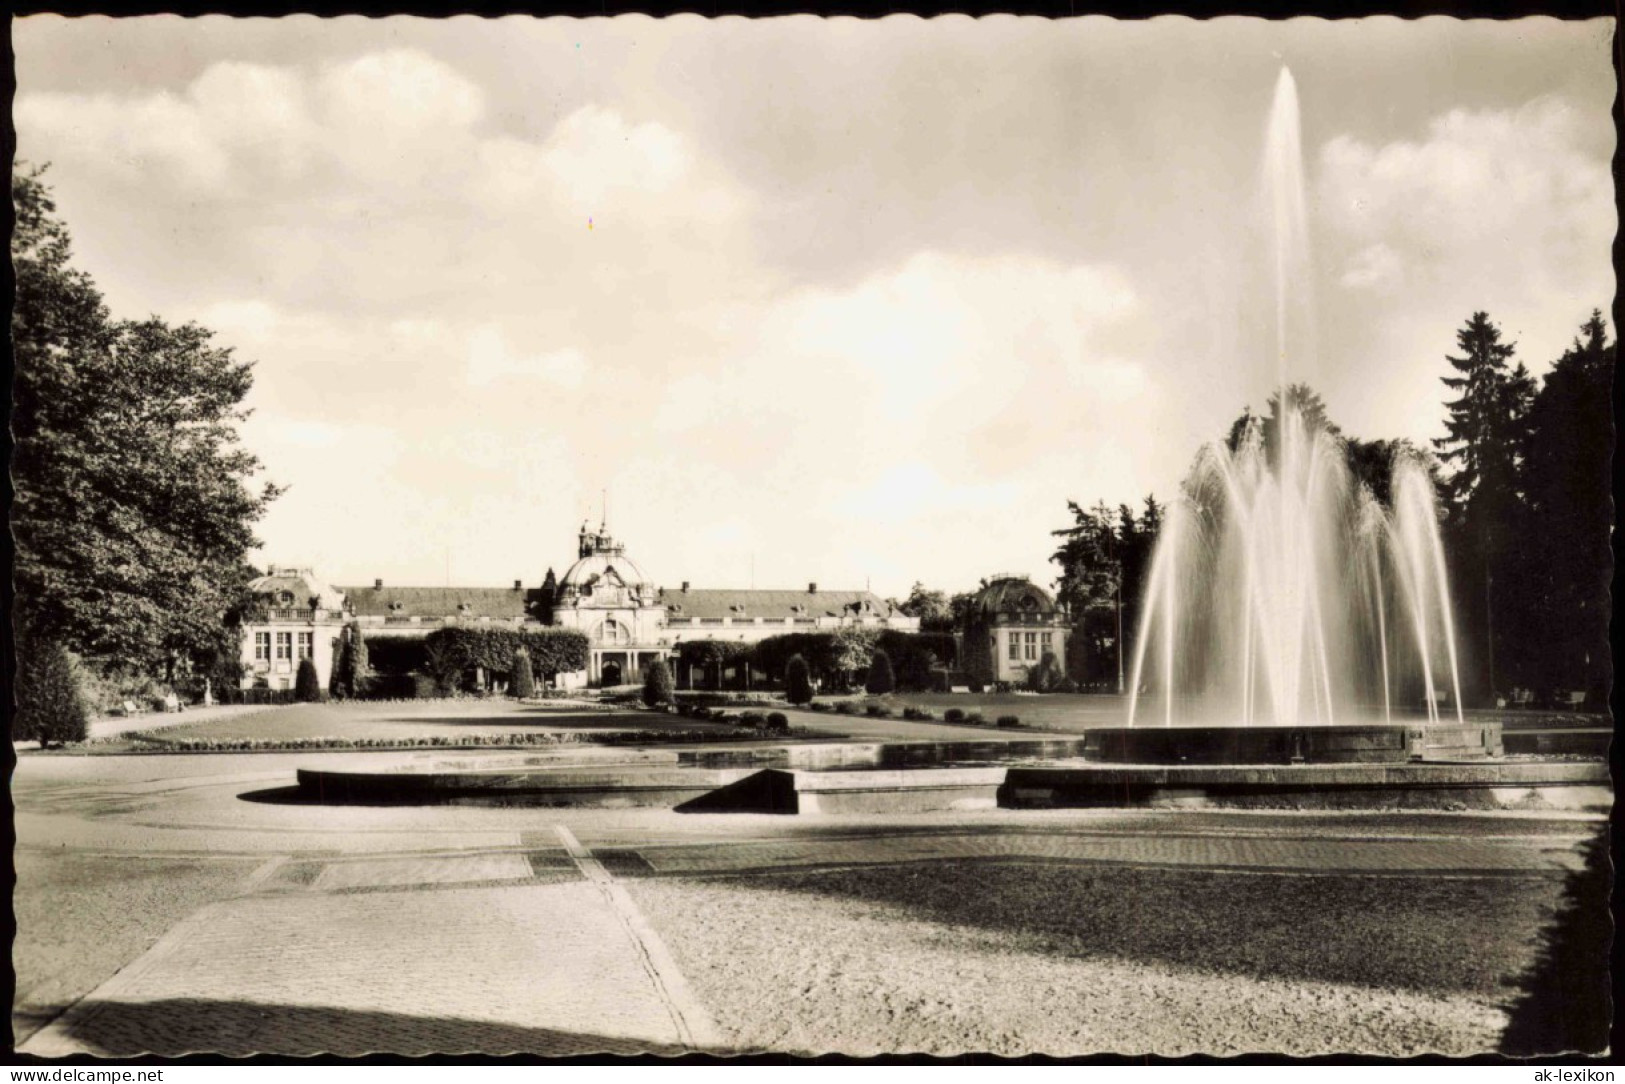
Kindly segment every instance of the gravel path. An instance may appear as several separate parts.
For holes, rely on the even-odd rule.
[[[1495,1049],[1517,978],[1532,962],[1535,937],[1562,891],[1557,879],[1289,877],[1011,864],[938,863],[690,880],[643,879],[628,885],[731,1040],[744,1048],[806,1053],[917,1053],[1230,1055],[1258,1051],[1303,1055],[1343,1052],[1404,1056],[1433,1052],[1456,1056]]]
[[[17,984],[13,1011],[14,1044],[19,1044],[68,1006],[150,948],[166,930],[199,907],[229,894],[255,870],[259,860],[115,857],[19,849],[13,854],[19,889],[12,895],[18,932],[11,951]]]

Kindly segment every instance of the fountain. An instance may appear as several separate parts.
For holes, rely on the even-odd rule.
[[[1145,588],[1126,727],[1099,732],[1091,754],[1102,759],[1166,762],[1389,761],[1428,755],[1482,756],[1499,752],[1499,734],[1468,726],[1462,714],[1455,631],[1432,482],[1419,456],[1400,456],[1391,466],[1387,505],[1351,475],[1344,443],[1332,434],[1291,375],[1313,355],[1313,306],[1294,284],[1306,281],[1309,261],[1296,88],[1285,67],[1277,82],[1266,142],[1264,186],[1273,229],[1276,333],[1275,393],[1268,420],[1254,419],[1229,441],[1201,449],[1176,501],[1171,501]],[[1141,688],[1155,694],[1160,703],[1142,702]],[[1453,714],[1440,713],[1446,695]]]

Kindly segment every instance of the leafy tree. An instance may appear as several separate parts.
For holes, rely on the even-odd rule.
[[[922,583],[916,582],[911,589],[909,596],[900,607],[903,613],[920,619],[922,631],[953,631],[953,613],[945,592],[926,589]]]
[[[943,631],[959,631],[964,629],[971,618],[977,592],[961,592],[953,595],[949,600],[949,605],[951,620],[950,630]]]
[[[844,686],[850,686],[852,675],[869,669],[878,636],[878,630],[858,627],[844,627],[832,633],[831,650],[831,667],[838,681]]]
[[[245,555],[256,543],[250,528],[277,494],[275,486],[249,490],[259,463],[239,445],[237,426],[246,415],[241,405],[252,383],[251,367],[210,343],[211,333],[193,324],[173,328],[160,320],[112,321],[90,277],[70,266],[70,240],[38,171],[12,172],[16,222],[11,248],[17,287],[13,316],[13,570],[18,613],[67,647],[112,670],[159,672],[175,682],[178,670],[205,668],[220,659],[230,617],[248,603]]]
[[[671,671],[663,659],[655,659],[645,671],[645,681],[642,695],[645,705],[650,708],[657,708],[672,703],[674,699],[674,685]]]
[[[319,678],[313,659],[307,657],[300,660],[295,679],[295,698],[300,702],[318,702],[322,696]]]
[[[889,657],[884,650],[877,649],[873,652],[865,688],[870,695],[884,695],[893,691],[895,684],[891,663]]]
[[[28,633],[21,633],[16,642],[17,653],[15,737],[37,740],[44,749],[54,742],[58,744],[83,741],[87,737],[89,712],[71,656],[60,642]]]
[[[786,698],[791,704],[802,705],[811,703],[814,697],[808,663],[800,654],[791,657],[786,666]]]
[[[1459,396],[1447,402],[1446,437],[1433,441],[1441,459],[1453,469],[1444,482],[1459,577],[1466,580],[1464,594],[1482,599],[1482,607],[1475,607],[1482,620],[1485,693],[1495,692],[1497,664],[1508,646],[1505,628],[1497,632],[1495,614],[1506,587],[1502,573],[1503,557],[1513,541],[1511,525],[1520,500],[1519,475],[1529,436],[1529,416],[1535,385],[1522,363],[1510,367],[1516,346],[1501,341],[1501,333],[1483,312],[1476,312],[1457,334],[1461,356],[1446,357],[1457,376],[1442,377],[1442,382]]]
[[[511,689],[515,699],[526,700],[535,696],[535,680],[529,652],[521,645],[515,651],[511,666]]]

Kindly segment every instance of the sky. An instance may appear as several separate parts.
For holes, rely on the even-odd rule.
[[[1484,309],[1538,376],[1614,293],[1610,22],[1313,20],[774,19],[119,19],[34,16],[15,22],[18,158],[51,165],[47,175],[76,251],[116,316],[200,322],[256,369],[243,440],[285,492],[259,526],[261,562],[312,565],[332,583],[503,585],[567,567],[582,520],[602,518],[660,585],[862,588],[901,598],[915,581],[953,593],[1006,570],[1053,582],[1051,531],[1068,524],[1067,504],[1170,498],[1202,442],[1219,438],[1245,406],[1261,407],[1278,377],[1272,243],[1263,183],[1267,117],[1283,63],[1298,88],[1308,257],[1288,283],[1295,310],[1313,314],[1285,369],[1318,389],[1344,432],[1370,439],[1439,436],[1455,330]]]

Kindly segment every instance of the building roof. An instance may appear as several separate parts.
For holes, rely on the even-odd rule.
[[[469,587],[342,587],[350,606],[357,616],[444,618],[449,616],[511,620],[526,617],[540,594],[532,589]]]
[[[601,580],[612,570],[627,587],[646,587],[650,585],[642,570],[629,558],[622,553],[617,554],[598,552],[581,558],[574,563],[558,581],[560,587],[583,587],[595,584]]]
[[[291,567],[280,567],[273,565],[268,567],[266,574],[250,581],[249,590],[258,596],[267,597],[269,602],[303,609],[312,605],[312,599],[317,599],[319,608],[338,609],[342,603],[338,595],[343,589],[335,588],[318,579],[311,568]]]
[[[999,575],[990,580],[974,597],[973,606],[976,611],[986,615],[1030,613],[1040,615],[1056,614],[1058,608],[1053,598],[1043,589],[1024,577],[1012,575]]]
[[[761,618],[781,621],[787,618],[818,618],[869,615],[879,617],[902,616],[900,612],[869,591],[821,591],[722,589],[698,589],[680,590],[664,589],[660,598],[674,618]]]

